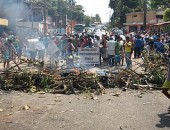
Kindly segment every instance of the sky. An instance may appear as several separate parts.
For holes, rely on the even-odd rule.
[[[112,13],[112,11],[109,7],[108,5],[109,5],[110,0],[75,0],[77,3],[78,4],[83,6],[85,11],[85,14],[91,16],[95,16],[95,14],[99,14],[101,18],[102,22],[109,22],[109,18],[111,13]]]

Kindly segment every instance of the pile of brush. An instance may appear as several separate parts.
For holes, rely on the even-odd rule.
[[[16,71],[12,71],[10,70],[1,72],[0,79],[0,89],[5,90],[12,90],[28,92],[38,92],[43,91],[41,92],[60,93],[66,93],[87,92],[94,93],[94,92],[99,94],[103,93],[106,87],[112,87],[136,89],[143,88],[148,88],[146,89],[155,88],[159,88],[163,83],[166,77],[168,65],[168,63],[165,55],[159,54],[155,54],[150,56],[144,55],[143,62],[138,66],[143,68],[144,71],[142,73],[138,73],[134,70],[130,69],[120,69],[120,67],[116,73],[108,72],[104,77],[96,73],[75,68],[69,71],[54,69],[53,70],[41,69],[37,72],[23,71],[20,70]],[[43,64],[39,63],[38,62],[38,66],[43,68]]]

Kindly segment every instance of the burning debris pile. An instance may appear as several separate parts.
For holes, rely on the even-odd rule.
[[[135,70],[129,69],[116,69],[116,71],[103,71],[97,72],[99,71],[82,70],[78,68],[68,69],[63,70],[57,69],[50,70],[46,69],[41,69],[37,72],[13,71],[7,71],[1,72],[0,79],[0,89],[5,90],[12,90],[28,92],[38,92],[61,93],[65,94],[68,93],[80,93],[87,92],[101,94],[104,92],[105,88],[113,88],[115,87],[129,89],[146,89],[157,88],[159,89],[162,85],[166,77],[168,63],[164,56],[158,54],[153,56],[153,55],[143,57],[143,62],[144,63],[137,65],[145,70],[141,73],[139,73]]]

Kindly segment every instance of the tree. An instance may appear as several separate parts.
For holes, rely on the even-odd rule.
[[[150,0],[150,5],[151,9],[164,8],[170,8],[170,0]]]
[[[109,6],[114,10],[114,12],[112,16],[112,24],[113,22],[115,26],[122,26],[124,22],[125,23],[126,21],[126,14],[129,13],[138,11],[142,11],[143,9],[143,0],[110,0]]]
[[[97,22],[101,22],[101,18],[99,14],[96,14],[95,17],[95,21]]]
[[[164,21],[170,21],[170,8],[167,8],[165,11],[164,18],[163,16]]]
[[[92,22],[92,18],[90,16],[86,16],[85,14],[84,18],[85,26],[89,26]]]

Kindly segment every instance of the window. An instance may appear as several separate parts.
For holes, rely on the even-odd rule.
[[[137,17],[136,13],[135,15],[132,15],[132,17]]]

